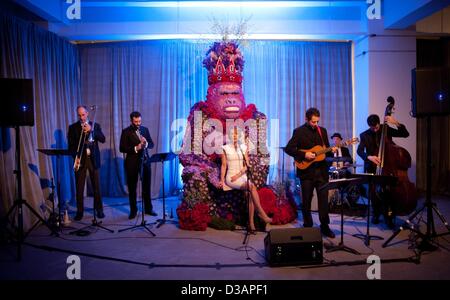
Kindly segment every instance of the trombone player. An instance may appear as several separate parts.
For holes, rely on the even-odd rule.
[[[89,112],[86,106],[80,104],[77,108],[78,121],[70,125],[68,131],[68,139],[69,149],[74,159],[74,168],[76,184],[76,192],[77,212],[74,219],[78,221],[83,218],[84,206],[84,202],[83,195],[87,172],[88,170],[94,192],[94,213],[96,213],[98,218],[104,218],[103,206],[101,198],[99,169],[100,167],[100,152],[98,142],[105,143],[105,137],[102,132],[100,124],[96,123],[88,119]],[[90,108],[95,110],[95,105]]]

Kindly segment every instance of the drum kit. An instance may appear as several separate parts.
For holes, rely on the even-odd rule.
[[[341,202],[345,205],[350,209],[359,209],[357,203],[361,196],[361,186],[357,185],[353,185],[346,188],[342,202],[341,197],[341,193],[337,189],[329,190],[328,203],[329,201],[330,210],[334,210],[341,206]],[[335,180],[339,179],[348,178],[350,174],[355,174],[357,168],[365,166],[362,164],[353,164],[352,158],[346,157],[328,157],[324,160],[326,160],[330,166],[329,169],[329,180]],[[282,181],[284,181],[284,155],[285,147],[276,147],[281,150],[282,156],[281,163],[282,161],[281,173]],[[300,184],[296,184],[296,194],[300,194]],[[312,205],[314,206],[314,200]],[[314,195],[313,198],[317,196]],[[313,211],[315,209],[312,207]]]
[[[327,158],[326,161],[331,165],[329,168],[329,180],[336,180],[346,178],[348,178],[350,174],[356,173],[356,168],[363,167],[363,165],[357,164],[352,164],[350,158],[344,157],[335,157],[331,158]],[[329,204],[331,209],[345,205],[351,209],[357,207],[357,203],[361,195],[360,191],[360,187],[357,185],[352,185],[347,188],[342,199],[341,193],[337,189],[329,191]]]

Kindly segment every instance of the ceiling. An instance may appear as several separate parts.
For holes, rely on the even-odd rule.
[[[215,38],[214,34],[222,35],[226,30],[213,30],[215,24],[224,28],[238,24],[247,24],[244,32],[247,38],[260,39],[315,39],[350,40],[368,33],[369,23],[368,13],[376,4],[370,4],[382,0],[312,1],[155,1],[133,0],[127,1],[109,0],[11,0],[44,20],[49,30],[74,42],[183,38]],[[383,0],[379,9],[386,29],[402,29],[407,28],[424,18],[449,5],[450,1],[416,0]],[[237,30],[229,29],[232,34]]]

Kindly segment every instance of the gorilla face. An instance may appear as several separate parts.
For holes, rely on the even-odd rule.
[[[216,83],[212,85],[208,88],[207,100],[206,102],[215,112],[216,116],[223,120],[228,119],[236,119],[240,117],[245,108],[245,100],[243,95],[241,86],[236,83],[224,82],[226,83]]]

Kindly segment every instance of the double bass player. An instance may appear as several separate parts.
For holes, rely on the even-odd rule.
[[[383,140],[391,144],[395,145],[392,140],[393,137],[407,138],[409,133],[404,124],[402,124],[398,121],[389,113],[387,113],[384,119],[384,124],[380,124],[380,119],[378,115],[372,114],[367,119],[367,123],[370,128],[360,134],[360,143],[357,149],[357,153],[364,161],[364,172],[375,174],[380,166],[382,161],[382,155],[389,155],[389,153],[380,153],[380,145],[382,144]],[[391,210],[389,206],[389,199],[380,199],[376,194],[374,189],[370,189],[368,193],[372,193],[373,205],[373,211],[372,224],[378,224],[380,216],[383,215],[385,222],[389,228],[393,228],[396,212]],[[387,98],[391,106],[390,109],[394,108],[393,107],[394,100],[391,96]],[[382,141],[383,130],[386,135]],[[384,194],[385,198],[386,198],[390,195]]]

